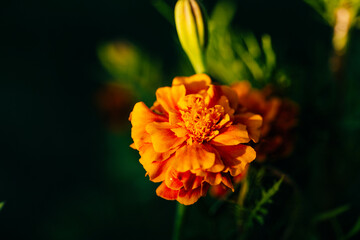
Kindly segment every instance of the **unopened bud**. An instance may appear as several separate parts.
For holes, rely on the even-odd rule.
[[[197,74],[205,72],[205,50],[207,42],[207,25],[205,19],[204,13],[201,8],[200,4],[195,0],[178,0],[175,7],[175,19],[176,27],[179,39],[182,46],[184,50],[188,56]]]

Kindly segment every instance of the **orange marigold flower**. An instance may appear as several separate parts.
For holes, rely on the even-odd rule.
[[[132,137],[134,142],[131,146],[139,151],[141,157],[140,161],[152,182],[162,182],[156,191],[158,196],[170,200],[176,200],[183,204],[187,205],[195,203],[200,197],[205,195],[210,185],[222,185],[233,190],[232,177],[241,174],[249,163],[255,159],[256,155],[255,150],[248,145],[251,141],[258,142],[262,120],[261,116],[251,113],[238,111],[241,107],[238,103],[238,98],[235,91],[226,86],[219,86],[211,84],[211,78],[205,74],[197,74],[190,77],[176,77],[173,81],[172,86],[159,88],[156,93],[157,100],[150,109],[142,102],[136,104],[130,116],[130,120],[132,124]]]
[[[294,137],[293,130],[297,123],[298,107],[295,103],[287,99],[274,96],[273,88],[268,86],[261,90],[253,89],[248,81],[242,81],[230,87],[237,92],[239,99],[239,103],[248,111],[261,115],[263,119],[263,124],[261,130],[261,140],[255,148],[257,153],[257,161],[264,161],[267,156],[278,157],[283,157],[291,153],[293,147]]]

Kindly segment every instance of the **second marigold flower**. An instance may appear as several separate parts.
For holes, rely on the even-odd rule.
[[[140,161],[149,176],[150,180],[154,182],[162,182],[156,191],[157,195],[168,200],[176,200],[183,204],[187,205],[195,203],[200,197],[205,195],[210,185],[222,185],[233,190],[232,178],[242,173],[250,162],[255,159],[256,153],[249,143],[258,141],[262,122],[262,116],[237,110],[242,108],[239,104],[236,92],[227,86],[219,86],[211,84],[211,79],[206,74],[198,74],[190,77],[176,77],[173,81],[172,87],[159,88],[156,93],[157,100],[150,109],[142,102],[136,104],[130,116],[130,120],[132,124],[132,137],[134,141],[132,147],[138,150],[141,156]]]

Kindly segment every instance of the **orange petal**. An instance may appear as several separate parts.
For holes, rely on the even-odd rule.
[[[230,169],[230,173],[232,177],[233,176],[234,177],[239,175],[242,174],[247,171],[247,167],[248,163],[244,162],[241,163],[241,164],[234,167]]]
[[[235,111],[233,108],[231,108],[229,104],[230,104],[229,101],[226,96],[221,96],[218,102],[217,101],[217,105],[220,105],[224,107],[225,114],[226,113],[228,114],[232,117],[234,115]]]
[[[179,190],[175,190],[168,188],[164,182],[156,189],[156,194],[160,197],[161,197],[167,200],[176,200],[178,196]]]
[[[222,160],[221,161],[221,157],[220,154],[216,151],[218,150],[214,149],[211,151],[215,153],[215,161],[213,166],[207,169],[206,170],[206,171],[211,172],[215,172],[215,173],[223,171],[225,168],[225,166]]]
[[[168,112],[166,111],[165,110],[162,106],[158,101],[156,101],[152,104],[154,105],[150,107],[150,110],[154,112],[155,113],[166,116],[168,115]]]
[[[186,91],[184,86],[180,85],[181,86],[165,87],[159,88],[156,92],[156,94],[157,100],[162,107],[168,112],[175,111],[177,110],[177,104],[180,99],[184,96],[185,96]]]
[[[281,101],[279,98],[275,97],[272,98],[267,101],[266,112],[263,116],[265,122],[265,118],[266,120],[266,121],[270,122],[274,120],[280,110],[281,102]]]
[[[154,182],[160,182],[165,180],[166,178],[166,173],[171,165],[171,159],[167,159],[169,160],[160,161],[156,161],[151,164],[145,165],[143,165],[149,176],[149,179]]]
[[[214,145],[218,146],[229,145],[236,145],[242,143],[246,143],[250,141],[247,130],[246,131],[246,126],[241,124],[236,124],[238,125],[232,125],[226,128],[223,128],[220,132],[216,137],[212,139],[211,144]]]
[[[223,107],[224,108],[224,112],[230,115],[232,117],[235,111],[230,105],[229,99],[228,99],[226,95],[224,95],[222,88],[222,86],[219,86],[211,85],[207,91],[207,94],[205,98],[205,103],[207,106],[208,107],[214,107],[215,105],[219,105]],[[233,98],[236,96],[229,96]]]
[[[221,89],[223,94],[225,95],[229,102],[230,106],[232,109],[236,109],[238,105],[238,96],[236,92],[231,88],[227,86],[223,85],[222,84]]]
[[[159,153],[155,152],[152,146],[152,144],[144,144],[139,150],[141,155],[140,162],[143,166],[149,176],[150,180],[154,182],[159,182],[164,180],[165,178],[165,174],[172,163],[172,159],[170,159],[170,155],[176,150],[173,150],[173,152]]]
[[[208,183],[204,182],[203,182],[201,186],[201,196],[205,196],[206,195],[208,190],[210,186]]]
[[[176,111],[177,112],[172,111],[174,112],[170,112],[168,113],[169,117],[169,123],[172,125],[176,125],[180,123],[180,125],[183,121],[181,117],[181,116],[180,112]]]
[[[224,174],[223,173],[222,180],[222,184],[223,184],[227,187],[231,189],[233,192],[234,190],[233,185],[231,179],[231,178],[228,174],[228,173]]]
[[[172,128],[171,131],[173,131],[177,137],[182,138],[186,136],[188,132],[185,128],[181,127],[177,127],[179,128]]]
[[[211,79],[208,75],[204,74],[196,74],[189,77],[175,77],[172,84],[173,86],[184,85],[186,89],[186,94],[192,94],[200,92],[202,90],[206,90],[211,83]]]
[[[168,151],[172,148],[174,148],[178,146],[183,143],[186,139],[184,137],[182,138],[178,138],[172,130],[171,132],[171,128],[170,124],[165,122],[161,123],[153,122],[155,123],[151,123],[146,126],[146,131],[150,134],[154,149],[157,152],[164,152]]]
[[[238,122],[246,125],[247,126],[247,130],[249,133],[250,138],[255,142],[258,142],[260,137],[260,133],[263,120],[261,116],[256,114],[250,113],[249,112],[247,113],[240,114],[236,116],[236,122]]]
[[[234,90],[235,90],[235,91],[239,97],[239,98],[243,98],[244,96],[248,95],[251,89],[251,84],[247,81],[242,81],[240,82],[235,84],[230,87]]]
[[[207,94],[205,98],[205,103],[210,109],[210,107],[214,107],[218,102],[222,95],[221,87],[216,85],[212,85],[208,88],[207,93]]]
[[[214,165],[215,161],[215,153],[208,151],[211,149],[204,144],[195,144],[189,145],[185,145],[178,149],[175,154],[175,158],[173,166],[177,171],[181,172],[185,172],[189,170],[196,169],[205,169],[209,168]]]
[[[179,203],[186,205],[190,205],[195,203],[201,196],[201,189],[200,187],[193,190],[188,190],[182,189],[179,191],[179,195],[177,199]]]
[[[167,186],[168,187],[174,190],[178,190],[184,186],[183,182],[179,180],[178,175],[179,173],[172,168],[169,168],[169,169],[166,174],[165,183]]]
[[[196,202],[200,197],[205,196],[208,190],[210,184],[204,183],[199,187],[191,190],[185,190],[183,187],[179,192],[179,194],[177,200],[181,203],[185,205],[190,205]]]
[[[241,174],[238,175],[233,178],[233,181],[236,183],[238,183],[242,181],[246,176],[248,171],[249,165],[250,164],[246,164],[245,168],[244,169]]]
[[[207,173],[205,177],[205,181],[209,183],[211,185],[217,185],[221,183],[222,181],[222,177],[221,173]]]
[[[194,189],[200,187],[202,182],[204,181],[203,177],[197,176],[189,171],[188,172],[182,173],[178,176],[181,177],[181,181],[183,182],[185,190]]]
[[[150,136],[146,131],[146,125],[153,122],[161,122],[166,121],[166,118],[151,111],[143,102],[140,102],[135,104],[134,108],[129,118],[132,124],[131,135],[134,141],[135,146],[138,150],[145,142],[151,142],[151,140]]]
[[[222,127],[230,126],[232,124],[231,119],[229,115],[230,114],[225,114],[225,115],[222,119],[217,125],[219,128],[224,128]]]
[[[252,161],[256,158],[256,154],[255,150],[251,147],[246,145],[240,144],[239,145],[233,146],[217,146],[216,148],[219,152],[225,165],[229,167],[234,167],[239,165],[242,163],[248,163]]]
[[[174,150],[163,153],[161,153],[155,152],[155,151],[152,144],[150,143],[146,143],[139,149],[140,157],[141,155],[140,162],[142,164],[149,164],[155,161],[162,161],[169,158],[172,153],[176,151]]]

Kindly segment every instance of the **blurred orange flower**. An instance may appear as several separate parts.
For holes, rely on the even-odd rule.
[[[205,195],[210,185],[222,185],[233,190],[232,177],[241,174],[249,163],[255,159],[256,153],[249,143],[258,141],[262,122],[261,116],[248,112],[238,111],[241,107],[238,103],[238,98],[235,91],[226,86],[218,86],[211,84],[211,78],[205,74],[197,74],[190,77],[175,77],[171,87],[160,87],[156,93],[157,100],[150,109],[142,102],[136,104],[130,116],[130,120],[132,124],[132,137],[134,142],[131,146],[139,151],[141,157],[140,161],[152,182],[162,182],[156,191],[157,195],[168,200],[176,200],[181,203],[187,205],[195,203],[200,197]]]
[[[134,97],[130,90],[119,84],[112,82],[106,84],[99,89],[96,95],[96,103],[101,115],[101,116],[112,131],[116,131],[120,130],[128,125],[127,117],[131,110],[134,100],[133,102]]]
[[[293,102],[287,99],[274,96],[274,92],[272,87],[268,86],[261,90],[253,89],[248,81],[242,81],[230,87],[237,92],[239,99],[239,103],[248,111],[261,115],[263,119],[263,124],[261,130],[261,140],[255,148],[257,153],[257,161],[263,161],[268,157],[284,157],[292,152],[294,141],[294,135],[292,131],[297,124],[298,106]]]

